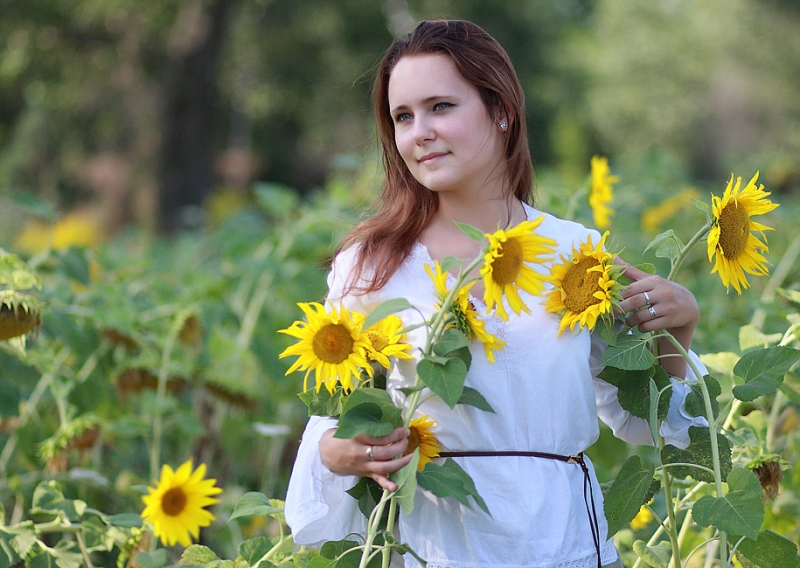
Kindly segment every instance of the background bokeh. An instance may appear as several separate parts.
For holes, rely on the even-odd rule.
[[[766,218],[773,278],[752,278],[745,294],[727,293],[709,264],[703,242],[686,260],[678,279],[696,294],[703,313],[694,348],[703,354],[739,350],[739,327],[754,320],[767,334],[785,329],[785,311],[795,306],[775,290],[798,287],[798,194],[800,183],[800,4],[793,0],[665,0],[653,3],[613,0],[0,0],[0,248],[21,256],[43,277],[43,328],[25,351],[0,348],[0,500],[10,521],[18,521],[36,483],[54,476],[101,509],[140,512],[135,486],[152,480],[153,416],[165,415],[161,460],[176,466],[189,458],[206,463],[225,490],[221,511],[250,489],[282,498],[306,411],[296,395],[303,377],[283,375],[290,362],[276,358],[289,341],[275,332],[300,317],[295,303],[323,298],[327,263],[338,241],[376,195],[381,179],[369,99],[373,67],[391,40],[425,18],[453,17],[474,20],[507,47],[525,89],[539,208],[593,225],[585,194],[591,156],[605,155],[617,177],[611,243],[629,262],[652,262],[662,273],[669,264],[644,247],[660,232],[671,229],[686,243],[706,218],[691,202],[721,195],[731,175],[749,180],[755,172],[780,207]],[[631,449],[604,434],[594,452],[601,480],[609,480]],[[226,522],[222,518],[203,537],[225,551],[257,527]],[[798,468],[785,481],[790,503],[774,517],[797,514]],[[797,427],[797,403],[789,402],[781,427],[790,438]],[[160,373],[171,377],[168,396],[159,398],[153,388]],[[796,522],[782,532],[799,542]],[[84,432],[94,432],[82,447],[74,441]]]

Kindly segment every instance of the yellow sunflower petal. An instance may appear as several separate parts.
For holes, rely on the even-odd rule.
[[[548,281],[548,275],[534,270],[527,264],[540,264],[551,260],[556,243],[551,239],[537,235],[535,229],[545,220],[543,215],[536,219],[524,222],[508,230],[499,230],[492,234],[486,234],[490,245],[484,257],[484,263],[480,272],[485,287],[484,301],[489,312],[493,311],[503,319],[509,319],[504,304],[504,297],[510,307],[518,316],[522,311],[529,313],[529,308],[524,303],[519,293],[520,289],[531,295],[541,295],[544,290],[544,283]]]

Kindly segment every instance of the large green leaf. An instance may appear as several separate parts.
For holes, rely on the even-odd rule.
[[[649,344],[647,338],[635,335],[622,334],[618,337],[616,345],[608,346],[604,351],[602,355],[602,363],[606,366],[610,366],[625,370],[644,370],[649,368],[654,365],[655,357],[649,348]]]
[[[371,478],[365,477],[361,477],[357,483],[350,489],[345,492],[358,501],[359,510],[368,519],[372,511],[382,496],[383,490],[377,482]],[[388,518],[388,509],[387,507],[379,524],[380,528],[385,528],[386,522]]]
[[[397,500],[403,514],[409,515],[413,512],[414,504],[414,498],[417,487],[417,479],[416,475],[420,457],[419,448],[414,451],[412,460],[405,466],[391,475],[391,479],[397,484],[397,490],[393,498]]]
[[[280,516],[284,509],[274,506],[268,497],[262,493],[258,492],[247,492],[237,502],[229,518],[231,520],[241,517],[250,516],[272,516],[270,517]]]
[[[465,505],[469,504],[468,498],[472,497],[482,510],[490,515],[487,505],[479,494],[471,478],[452,458],[447,458],[442,465],[431,462],[427,464],[423,470],[417,473],[418,486],[440,497],[452,497]]]
[[[19,541],[20,535],[20,526],[10,527],[6,527],[0,526],[0,567],[7,568],[20,562],[27,552],[32,544],[32,541],[21,550]],[[25,540],[35,540],[35,533],[32,522],[27,523],[27,539],[23,538]]]
[[[688,413],[694,416],[705,416],[709,419],[706,415],[707,413],[701,387],[697,382],[689,385],[691,390],[685,400],[685,408]],[[721,387],[719,382],[711,375],[705,375],[702,379],[704,382],[710,398],[712,412],[716,416],[719,411],[719,405],[718,398],[721,394]]]
[[[608,536],[612,536],[621,529],[629,524],[631,520],[635,517],[644,503],[653,479],[655,469],[653,464],[644,464],[639,456],[630,456],[623,465],[620,471],[604,498],[605,515],[608,522]]]
[[[737,552],[753,564],[762,568],[797,568],[800,564],[800,559],[798,555],[796,543],[772,531],[767,530],[759,533],[756,540],[745,538],[739,546]],[[739,539],[729,535],[729,540],[734,542]]]
[[[661,451],[661,460],[664,465],[680,463],[687,463],[696,464],[704,467],[713,470],[713,460],[712,456],[710,432],[709,428],[689,427],[690,445],[685,449],[680,449],[667,443]],[[676,478],[691,477],[698,481],[714,482],[713,474],[709,471],[689,466],[669,466],[669,472]],[[717,437],[720,459],[721,476],[724,482],[732,468],[732,453],[730,444],[725,436],[718,433]]]
[[[481,410],[494,413],[495,411],[481,393],[472,387],[464,386],[462,394],[457,403],[461,404],[473,406]]]
[[[347,398],[344,404],[338,427],[334,435],[339,438],[351,438],[363,433],[378,437],[387,435],[395,428],[401,426],[402,422],[401,409],[392,402],[389,395],[385,390],[373,388],[356,388]]]
[[[761,497],[761,486],[759,480],[752,471],[744,469],[733,469],[727,477],[728,491],[723,497],[704,496],[693,505],[693,515],[696,522],[702,526],[712,525],[722,531],[732,534],[743,535],[756,540],[761,525],[764,519],[764,507]]]
[[[659,366],[651,366],[644,370],[625,370],[611,366],[605,368],[598,376],[618,388],[618,400],[623,409],[638,417],[646,420],[650,419],[651,398],[650,393],[650,379],[654,381],[658,390],[666,388],[670,383],[667,373]],[[668,391],[659,397],[657,418],[662,421],[666,416],[669,409],[670,397]]]
[[[344,540],[338,541],[328,541],[320,548],[320,556],[332,560],[340,556],[342,557],[334,564],[319,564],[320,568],[324,566],[335,566],[338,568],[358,568],[362,554],[361,550],[352,550],[361,544],[351,540]],[[370,568],[379,568],[381,565],[381,555],[378,554],[366,565]],[[382,538],[375,540],[374,544],[379,545],[383,543]]]
[[[653,546],[648,546],[646,542],[638,540],[633,543],[633,550],[647,565],[653,568],[667,568],[672,556],[671,544],[667,541],[660,542]]]
[[[452,352],[470,345],[469,341],[463,333],[454,327],[445,330],[432,347],[435,354],[441,356],[447,356]]]
[[[467,371],[467,367],[462,359],[455,357],[444,358],[440,357],[425,357],[417,364],[417,372],[422,382],[436,394],[440,396],[445,403],[452,408],[457,404],[462,394]]]
[[[733,395],[740,400],[747,402],[754,400],[759,397],[773,392],[780,386],[786,373],[800,358],[800,350],[793,349],[788,347],[777,346],[749,352],[744,354],[734,368],[734,374],[745,381],[745,385],[738,385],[733,388]]]
[[[41,482],[34,491],[32,506],[31,511],[34,513],[41,513],[57,515],[62,514],[72,521],[78,521],[82,516],[86,509],[86,502],[79,500],[71,500],[65,499],[60,487],[54,480]]]
[[[316,390],[313,386],[306,391],[299,393],[298,396],[308,408],[308,415],[331,416],[335,417],[341,415],[344,397],[342,388],[339,385],[332,394],[324,387]]]

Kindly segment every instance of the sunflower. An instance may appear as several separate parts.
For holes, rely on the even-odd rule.
[[[361,331],[365,316],[358,312],[350,311],[343,307],[326,312],[326,308],[317,302],[297,304],[307,316],[308,322],[296,321],[289,328],[278,331],[301,340],[281,352],[279,358],[294,355],[300,356],[285,373],[288,374],[296,370],[305,370],[304,390],[308,390],[307,379],[313,369],[316,377],[316,392],[324,384],[330,393],[334,392],[337,382],[341,383],[343,390],[348,393],[353,387],[352,377],[358,377],[362,368],[372,377],[372,368],[367,359],[371,346],[369,338]]]
[[[418,470],[422,470],[426,464],[431,462],[432,458],[438,457],[441,449],[439,442],[432,432],[432,428],[436,423],[426,415],[410,420],[409,427],[410,433],[408,437],[408,446],[403,455],[410,455],[418,446],[420,458],[418,464]]]
[[[635,531],[645,528],[653,521],[656,519],[650,508],[644,505],[642,505],[639,511],[633,520],[631,520],[630,525],[631,529]]]
[[[591,160],[591,185],[589,197],[589,204],[592,210],[594,220],[596,227],[602,229],[610,226],[610,217],[614,215],[614,210],[608,206],[613,200],[613,189],[612,184],[619,181],[619,177],[611,175],[608,163],[607,158],[603,157],[593,156]]]
[[[411,346],[405,342],[406,334],[401,332],[403,325],[402,321],[397,315],[390,315],[368,328],[364,332],[369,340],[370,346],[367,352],[368,359],[376,361],[386,369],[390,368],[389,357],[406,358],[413,358],[407,351]]]
[[[713,221],[707,240],[709,262],[716,254],[716,260],[711,273],[718,273],[727,290],[731,284],[740,295],[741,289],[750,287],[744,272],[757,276],[768,274],[766,258],[760,253],[768,251],[764,231],[773,229],[752,220],[752,216],[766,214],[779,206],[766,198],[771,194],[763,190],[763,185],[755,186],[760,172],[757,172],[745,187],[741,190],[741,177],[737,178],[734,187],[732,174],[722,198],[712,195],[712,209]],[[754,232],[759,233],[764,240],[758,238]]]
[[[520,289],[532,295],[541,295],[544,291],[544,283],[548,277],[532,269],[525,263],[542,263],[552,259],[548,255],[554,252],[556,241],[537,235],[534,230],[545,220],[543,215],[536,219],[523,222],[509,230],[498,230],[493,234],[485,234],[489,241],[489,247],[484,256],[484,262],[480,271],[485,287],[484,301],[490,313],[493,309],[502,319],[507,320],[508,316],[503,303],[504,294],[512,310],[519,315],[522,310],[529,314],[529,309],[523,303],[519,294]]]
[[[142,515],[143,519],[153,524],[155,534],[167,547],[178,543],[187,548],[191,543],[191,537],[198,540],[200,528],[208,526],[215,519],[214,515],[204,508],[219,502],[214,496],[223,490],[215,486],[216,479],[203,479],[206,469],[205,464],[200,464],[196,470],[192,471],[192,461],[187,461],[174,472],[169,465],[163,465],[160,479],[156,488],[148,487],[148,495],[141,497],[146,505]]]
[[[695,188],[691,187],[685,189],[676,195],[672,196],[653,206],[645,209],[640,218],[640,225],[644,232],[655,233],[663,225],[677,214],[692,204],[692,200],[701,197]]]
[[[494,351],[501,349],[505,346],[505,342],[486,331],[485,322],[481,319],[470,297],[469,292],[475,282],[473,281],[461,287],[458,291],[450,308],[452,320],[447,327],[454,327],[463,333],[469,341],[478,340],[483,344],[486,356],[489,361],[494,363]],[[449,293],[446,283],[448,273],[442,271],[441,266],[438,261],[434,261],[434,270],[426,264],[425,269],[433,281],[440,303],[435,307],[440,311],[442,304]]]
[[[612,307],[620,301],[619,292],[622,286],[616,282],[621,269],[612,263],[614,255],[604,250],[605,241],[609,233],[606,231],[595,248],[590,234],[586,242],[581,243],[579,249],[574,247],[570,256],[561,255],[560,262],[554,265],[551,273],[555,286],[545,303],[545,308],[548,312],[561,314],[559,335],[568,328],[575,333],[581,328],[593,330],[599,318],[606,317],[612,313]]]

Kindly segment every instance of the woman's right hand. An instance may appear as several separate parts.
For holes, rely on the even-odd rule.
[[[410,462],[412,455],[402,456],[408,446],[409,429],[400,427],[394,430],[387,436],[377,437],[362,434],[350,439],[334,438],[335,429],[327,430],[321,438],[319,447],[322,462],[331,472],[341,475],[353,475],[372,478],[383,488],[391,492],[397,491],[397,485],[388,478],[389,474],[402,468]]]

